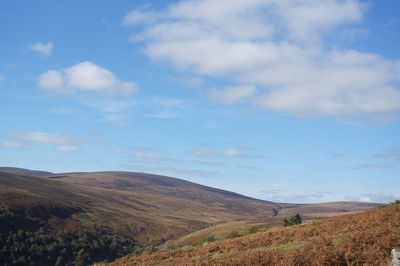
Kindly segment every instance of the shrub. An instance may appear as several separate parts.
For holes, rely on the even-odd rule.
[[[228,233],[226,237],[228,239],[236,238],[241,236],[237,231],[233,231],[229,233]]]
[[[253,234],[258,232],[259,231],[257,227],[254,226],[252,227],[248,230],[248,234]]]
[[[290,226],[298,224],[301,224],[302,223],[302,219],[300,215],[298,214],[295,215],[291,217],[290,218],[290,219],[285,218],[283,222],[283,225],[286,226]]]
[[[204,240],[207,242],[213,242],[217,240],[217,238],[213,235],[208,237]]]

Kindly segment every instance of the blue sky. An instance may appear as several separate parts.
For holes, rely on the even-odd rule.
[[[399,198],[400,128],[400,3],[396,0],[365,1],[351,0],[258,0],[110,1],[26,1],[6,0],[0,2],[0,122],[0,165],[61,172],[114,170],[139,171],[172,176],[266,200],[297,203],[349,200],[388,202]]]

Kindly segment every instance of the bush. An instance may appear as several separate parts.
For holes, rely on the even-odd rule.
[[[204,240],[207,242],[213,242],[217,240],[217,238],[213,235],[208,237]]]
[[[286,226],[290,226],[298,224],[301,224],[302,223],[302,219],[300,215],[298,214],[295,215],[291,217],[290,218],[290,219],[285,218],[283,222],[283,225]]]
[[[248,234],[253,234],[258,232],[260,230],[256,227],[255,226],[251,227],[248,231]]]
[[[237,231],[233,231],[231,232],[228,234],[227,234],[226,238],[229,239],[236,238],[241,236]]]

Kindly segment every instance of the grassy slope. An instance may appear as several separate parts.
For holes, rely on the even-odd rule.
[[[121,258],[110,265],[387,265],[390,259],[390,252],[392,248],[400,249],[400,205],[398,204],[355,214],[351,214],[288,228],[274,228],[264,232],[238,238],[208,243],[198,247],[188,247],[165,252],[161,252],[130,258]]]
[[[234,233],[241,236],[251,234],[257,232],[262,232],[277,226],[281,226],[283,218],[280,215],[266,219],[257,221],[241,221],[224,223],[209,227],[186,235],[177,239],[171,240],[163,244],[158,247],[160,250],[173,249],[180,247],[192,245],[200,245],[206,242],[231,238]],[[321,219],[329,217],[333,217],[356,213],[360,211],[346,212],[333,212],[309,213],[311,209],[307,209],[307,213],[302,215],[303,222],[308,223],[317,219]]]

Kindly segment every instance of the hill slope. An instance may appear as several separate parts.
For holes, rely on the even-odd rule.
[[[0,204],[8,206],[23,206],[30,208],[40,205],[62,206],[66,205],[83,210],[84,214],[91,213],[90,222],[102,227],[106,227],[119,231],[128,231],[144,241],[153,239],[170,238],[203,228],[215,223],[245,219],[249,216],[260,219],[266,219],[272,215],[272,209],[279,205],[272,203],[253,199],[229,192],[206,187],[181,180],[170,178],[150,175],[115,172],[104,172],[102,173],[79,173],[56,175],[49,178],[4,173],[0,173]],[[88,224],[88,216],[80,222]]]
[[[0,222],[3,228],[7,228],[11,224],[10,230],[4,232],[4,239],[19,238],[19,230],[23,230],[19,243],[23,243],[37,233],[39,241],[44,234],[65,243],[74,239],[82,239],[77,242],[85,246],[96,239],[102,239],[102,245],[94,244],[97,248],[102,248],[112,242],[114,248],[110,254],[101,260],[107,260],[130,253],[141,247],[152,247],[170,239],[176,239],[186,234],[218,224],[240,221],[278,221],[279,217],[301,210],[305,216],[320,217],[330,216],[334,214],[371,208],[376,204],[352,203],[303,204],[280,204],[251,198],[231,192],[209,187],[170,177],[141,173],[117,172],[67,173],[58,174],[14,168],[1,168],[7,172],[0,172]],[[75,259],[79,251],[80,244],[69,254],[70,260],[84,259],[88,263],[100,259],[95,251]],[[21,250],[23,247],[14,247],[11,239],[9,250]],[[57,232],[66,232],[74,235],[64,235],[57,237]],[[13,254],[18,257],[9,259],[19,261],[18,253]],[[24,250],[28,254],[36,252]],[[40,246],[46,244],[34,242]]]
[[[400,205],[398,204],[356,214],[352,214],[288,228],[274,228],[262,233],[205,244],[199,247],[188,247],[169,251],[143,255],[131,258],[122,258],[108,265],[388,265],[390,258],[390,251],[394,248],[400,249]]]
[[[33,202],[37,201],[60,202],[74,204],[85,210],[89,210],[106,219],[102,223],[110,219],[119,226],[123,220],[124,225],[129,224],[128,228],[138,237],[146,240],[157,239],[171,239],[216,224],[242,220],[263,221],[275,216],[286,216],[299,212],[305,217],[323,217],[345,212],[359,211],[375,207],[377,204],[348,202],[313,204],[294,204],[276,203],[250,198],[236,193],[209,187],[170,177],[142,173],[124,172],[99,172],[54,174],[46,172],[15,168],[0,168],[9,172],[33,174],[41,178],[30,177],[19,175],[18,178],[2,177],[0,184],[4,184],[0,194],[7,191],[6,195],[13,201],[17,198],[24,199],[29,199]],[[35,195],[35,200],[31,199]]]

